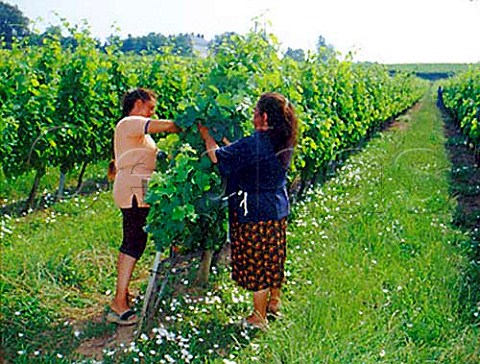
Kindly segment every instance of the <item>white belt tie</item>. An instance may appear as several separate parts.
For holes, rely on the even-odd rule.
[[[248,213],[247,198],[248,200],[248,193],[241,190],[240,191],[232,193],[229,195],[221,199],[224,200],[228,200],[228,199],[236,194],[239,196],[243,194],[243,198],[239,205],[241,207],[243,207],[244,211],[244,215],[245,217]]]
[[[244,208],[244,215],[245,217],[248,213],[247,202],[248,192],[239,191],[239,195],[243,192],[244,196],[239,206]]]

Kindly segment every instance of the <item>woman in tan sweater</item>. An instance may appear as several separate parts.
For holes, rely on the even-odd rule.
[[[128,302],[128,286],[136,263],[146,248],[147,234],[144,229],[150,206],[144,201],[149,178],[155,169],[157,149],[156,144],[149,134],[154,133],[177,133],[181,130],[171,120],[155,120],[150,118],[154,113],[156,102],[156,95],[149,89],[139,88],[125,94],[122,103],[122,118],[116,125],[114,136],[114,148],[115,158],[111,166],[115,171],[113,194],[115,204],[121,209],[123,217],[123,239],[118,258],[116,293],[106,320],[122,325],[130,325],[138,322],[138,316],[130,308]]]

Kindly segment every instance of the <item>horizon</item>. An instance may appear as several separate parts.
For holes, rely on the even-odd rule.
[[[478,45],[480,17],[480,2],[467,0],[411,0],[397,1],[365,0],[360,3],[350,0],[325,0],[312,4],[306,0],[298,0],[295,7],[285,0],[246,0],[241,3],[217,0],[178,0],[174,4],[166,0],[144,0],[140,5],[127,3],[123,1],[108,0],[98,3],[93,0],[76,1],[46,0],[39,2],[35,0],[11,0],[6,2],[14,5],[42,31],[49,25],[59,25],[59,16],[72,24],[80,25],[85,18],[94,38],[104,41],[109,35],[117,33],[124,40],[130,33],[134,38],[156,32],[164,35],[189,34],[202,34],[208,42],[216,36],[229,31],[244,35],[254,27],[255,21],[278,39],[284,52],[287,48],[302,49],[306,52],[315,50],[317,39],[321,36],[344,57],[351,53],[354,61],[388,64],[468,64],[480,62],[480,49]]]

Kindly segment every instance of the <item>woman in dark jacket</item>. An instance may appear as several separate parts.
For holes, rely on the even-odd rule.
[[[260,98],[255,108],[253,121],[255,129],[254,134],[223,147],[219,147],[209,132],[207,127],[199,125],[200,134],[205,142],[208,155],[213,163],[217,163],[221,176],[227,179],[227,189],[230,193],[229,201],[230,226],[232,250],[232,278],[241,286],[253,292],[254,313],[246,319],[247,323],[259,328],[265,328],[267,324],[267,313],[279,315],[280,290],[284,277],[284,265],[286,254],[286,238],[287,218],[289,211],[289,201],[286,188],[287,174],[295,145],[297,141],[297,121],[293,107],[283,95],[276,93],[265,93]]]

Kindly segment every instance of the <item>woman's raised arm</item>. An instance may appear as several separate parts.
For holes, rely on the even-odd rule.
[[[207,127],[200,124],[198,124],[198,129],[203,140],[204,140],[206,148],[207,153],[209,157],[213,163],[217,163],[218,161],[215,152],[215,150],[219,148],[219,147],[213,137],[211,136]]]
[[[169,133],[179,133],[182,129],[176,125],[173,121],[169,120],[160,120],[152,119],[148,122],[148,126],[146,132],[149,133],[160,133],[164,132]]]

